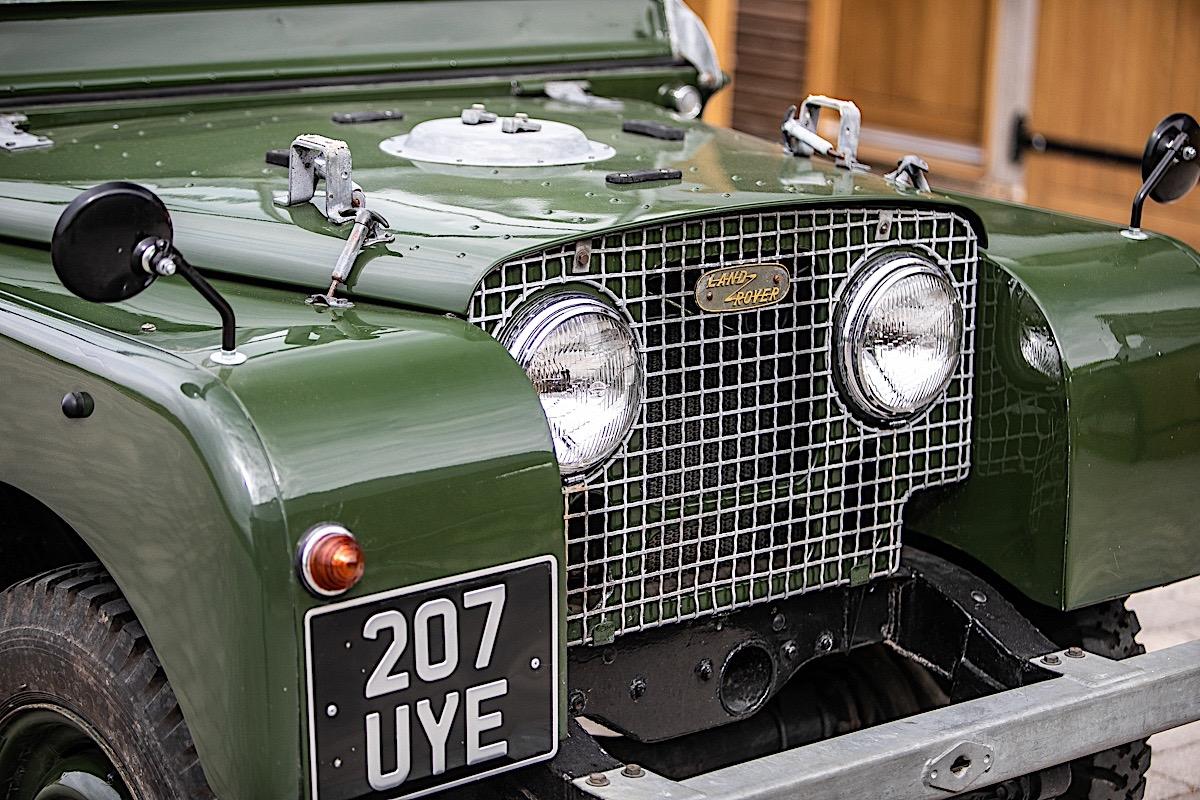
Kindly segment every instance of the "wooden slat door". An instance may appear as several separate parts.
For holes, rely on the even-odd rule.
[[[1044,0],[1040,5],[1035,77],[1030,128],[1048,138],[1140,155],[1152,127],[1163,117],[1178,110],[1200,116],[1200,2],[1189,0]],[[1029,203],[1122,223],[1128,222],[1131,199],[1142,181],[1138,169],[1069,155],[1027,152],[1026,181]],[[1146,228],[1172,234],[1200,248],[1200,193],[1199,189],[1180,202],[1162,207],[1148,200],[1143,224]]]
[[[741,0],[738,10],[737,46],[737,69],[733,98],[733,127],[772,140],[777,140],[784,113],[789,105],[799,103],[807,93],[804,79],[807,50],[809,2],[805,0]]]

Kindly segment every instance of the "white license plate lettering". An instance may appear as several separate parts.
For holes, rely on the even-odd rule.
[[[381,718],[379,713],[368,714],[365,720],[367,775],[370,786],[377,791],[386,791],[401,785],[408,777],[411,767],[411,751],[409,739],[410,717],[408,704],[395,707],[394,736],[394,752],[391,759],[395,764],[395,768],[385,772],[383,765]]]
[[[539,558],[351,600],[311,611],[306,618],[311,744],[314,766],[312,793],[314,800],[412,800],[553,756],[557,739],[557,571],[553,558]]]
[[[369,713],[364,720],[368,784],[378,792],[396,788],[407,780],[412,768],[411,715],[409,704],[396,706],[394,713],[394,740],[391,748],[385,748],[382,714]],[[488,709],[488,703],[504,697],[508,691],[508,683],[505,678],[466,689],[465,714],[466,739],[460,761],[472,766],[490,760],[507,756],[508,740],[501,738],[485,742],[486,734],[504,725],[502,711]],[[448,738],[460,706],[460,692],[453,691],[436,700],[425,698],[416,702],[416,716],[430,749],[430,775],[440,775],[446,771]]]

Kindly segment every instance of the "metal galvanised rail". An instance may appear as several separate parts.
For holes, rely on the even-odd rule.
[[[1058,677],[764,757],[677,782],[644,770],[636,778],[619,769],[573,781],[587,795],[606,800],[842,800],[849,798],[887,798],[891,800],[933,800],[1029,774],[1200,719],[1200,639],[1118,662],[1078,651],[1060,651],[1034,660],[1039,667],[1058,673]]]

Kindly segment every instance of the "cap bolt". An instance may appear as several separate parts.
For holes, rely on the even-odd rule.
[[[631,763],[626,765],[622,770],[622,775],[629,778],[639,778],[644,777],[645,773],[644,769],[640,765]]]
[[[1065,655],[1070,658],[1077,659],[1085,658],[1085,652],[1078,646],[1069,648],[1065,651]]]
[[[1061,659],[1055,654],[1047,654],[1041,659],[1044,664],[1051,666],[1056,666],[1061,664]]]
[[[586,780],[588,785],[596,787],[604,787],[609,785],[609,779],[602,773],[591,773]]]

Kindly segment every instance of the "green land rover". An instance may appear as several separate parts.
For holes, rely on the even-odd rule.
[[[1126,595],[1200,573],[1200,255],[1183,243],[1141,229],[1143,201],[1176,199],[1197,183],[1200,130],[1188,114],[1171,115],[1152,133],[1129,228],[930,189],[919,153],[887,172],[858,163],[859,108],[798,90],[774,143],[706,125],[697,116],[726,81],[701,23],[680,0],[433,0],[402,2],[27,2],[0,4],[0,588],[0,798],[7,800],[395,800],[417,796],[597,800],[1143,797],[1151,734],[1200,718],[1200,641],[1146,655]]]

